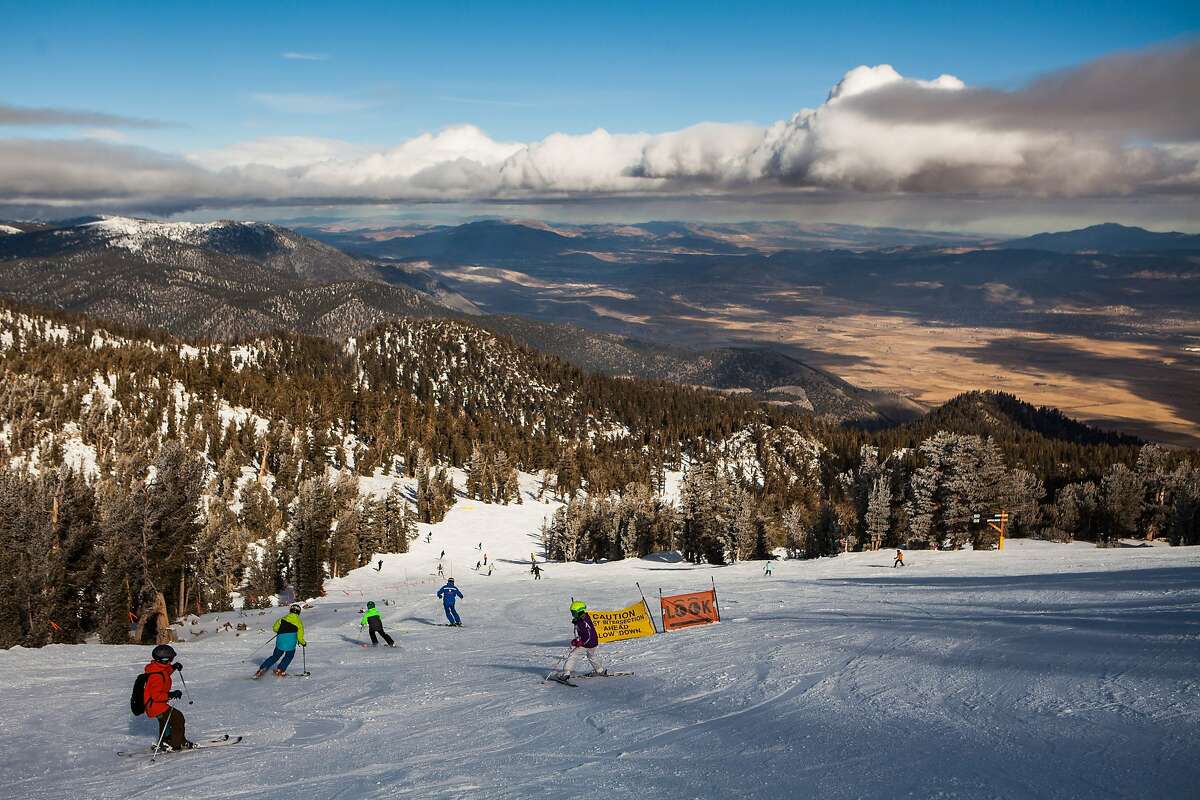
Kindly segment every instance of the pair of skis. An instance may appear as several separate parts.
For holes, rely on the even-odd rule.
[[[593,678],[606,678],[628,676],[632,676],[634,672],[608,672],[606,673],[590,673],[574,676],[575,680]],[[549,675],[546,679],[567,686],[578,688],[578,684],[572,682],[570,676],[560,675]]]
[[[307,678],[311,677],[311,672],[306,671],[299,673],[286,673],[282,675],[278,675],[272,674],[271,677],[280,678]],[[256,681],[268,676],[264,674],[263,676],[251,676],[251,679]]]
[[[172,750],[168,747],[159,748],[153,745],[146,749],[141,749],[130,751],[118,751],[117,756],[122,757],[132,757],[149,755],[153,758],[162,755],[177,755],[197,750],[202,750],[233,745],[243,741],[243,735],[233,736],[226,734],[223,736],[195,743],[193,747],[178,751]]]

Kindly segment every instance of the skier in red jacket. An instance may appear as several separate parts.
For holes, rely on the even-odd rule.
[[[176,751],[190,748],[195,745],[185,737],[185,718],[181,712],[169,704],[171,700],[180,698],[183,694],[178,690],[172,690],[172,679],[174,672],[182,670],[182,665],[174,660],[177,652],[169,645],[161,644],[152,649],[152,661],[145,666],[144,671],[147,675],[143,692],[146,716],[157,720],[159,727],[159,741],[169,745],[170,749]]]
[[[598,637],[595,627],[586,610],[586,604],[580,601],[574,601],[570,607],[576,638],[570,643],[572,648],[568,656],[562,673],[554,677],[561,681],[569,679],[581,652],[585,655],[592,667],[594,675],[606,675],[607,671],[596,655],[596,648],[598,644]]]

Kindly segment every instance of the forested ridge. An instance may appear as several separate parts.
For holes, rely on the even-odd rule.
[[[1009,510],[1012,534],[1107,540],[1145,534],[1195,543],[1200,489],[1194,454],[1171,452],[1092,429],[1002,394],[966,394],[912,425],[870,432],[834,426],[790,410],[668,383],[594,375],[464,321],[406,317],[342,341],[284,333],[237,342],[192,342],[11,303],[0,304],[0,521],[0,645],[72,642],[94,633],[111,642],[159,636],[160,620],[189,612],[268,604],[286,586],[300,596],[319,596],[325,579],[365,564],[375,553],[404,551],[418,521],[437,522],[463,493],[485,502],[522,502],[516,471],[539,474],[540,495],[565,501],[543,534],[550,557],[607,560],[669,550],[716,563],[763,556],[781,546],[793,557],[820,557],[845,550],[887,546],[990,547],[992,534],[973,515]],[[359,476],[393,479],[385,492],[361,492]],[[682,472],[676,498],[663,495],[666,488]]]

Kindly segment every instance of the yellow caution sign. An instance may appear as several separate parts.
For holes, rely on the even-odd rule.
[[[657,632],[648,608],[644,601],[640,600],[635,603],[622,609],[613,611],[591,610],[588,613],[596,629],[599,643],[605,643],[650,636]]]

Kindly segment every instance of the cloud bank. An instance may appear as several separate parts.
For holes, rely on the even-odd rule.
[[[164,123],[154,120],[131,117],[92,111],[38,107],[26,107],[0,103],[0,126],[76,126],[83,125],[119,128],[154,128],[163,127]]]
[[[667,133],[613,133],[601,128],[583,135],[554,133],[534,142],[500,142],[470,124],[424,134],[390,147],[369,149],[336,140],[307,137],[270,137],[180,156],[95,141],[0,140],[0,203],[50,206],[74,203],[158,210],[220,205],[516,200],[555,201],[619,197],[742,197],[836,193],[1078,198],[1147,195],[1197,196],[1200,186],[1200,44],[1192,43],[1117,55],[1041,77],[1014,92],[969,87],[950,74],[927,80],[904,77],[887,65],[857,67],[846,74],[822,104],[765,127],[707,122]],[[288,110],[327,108],[326,97],[287,96]]]

